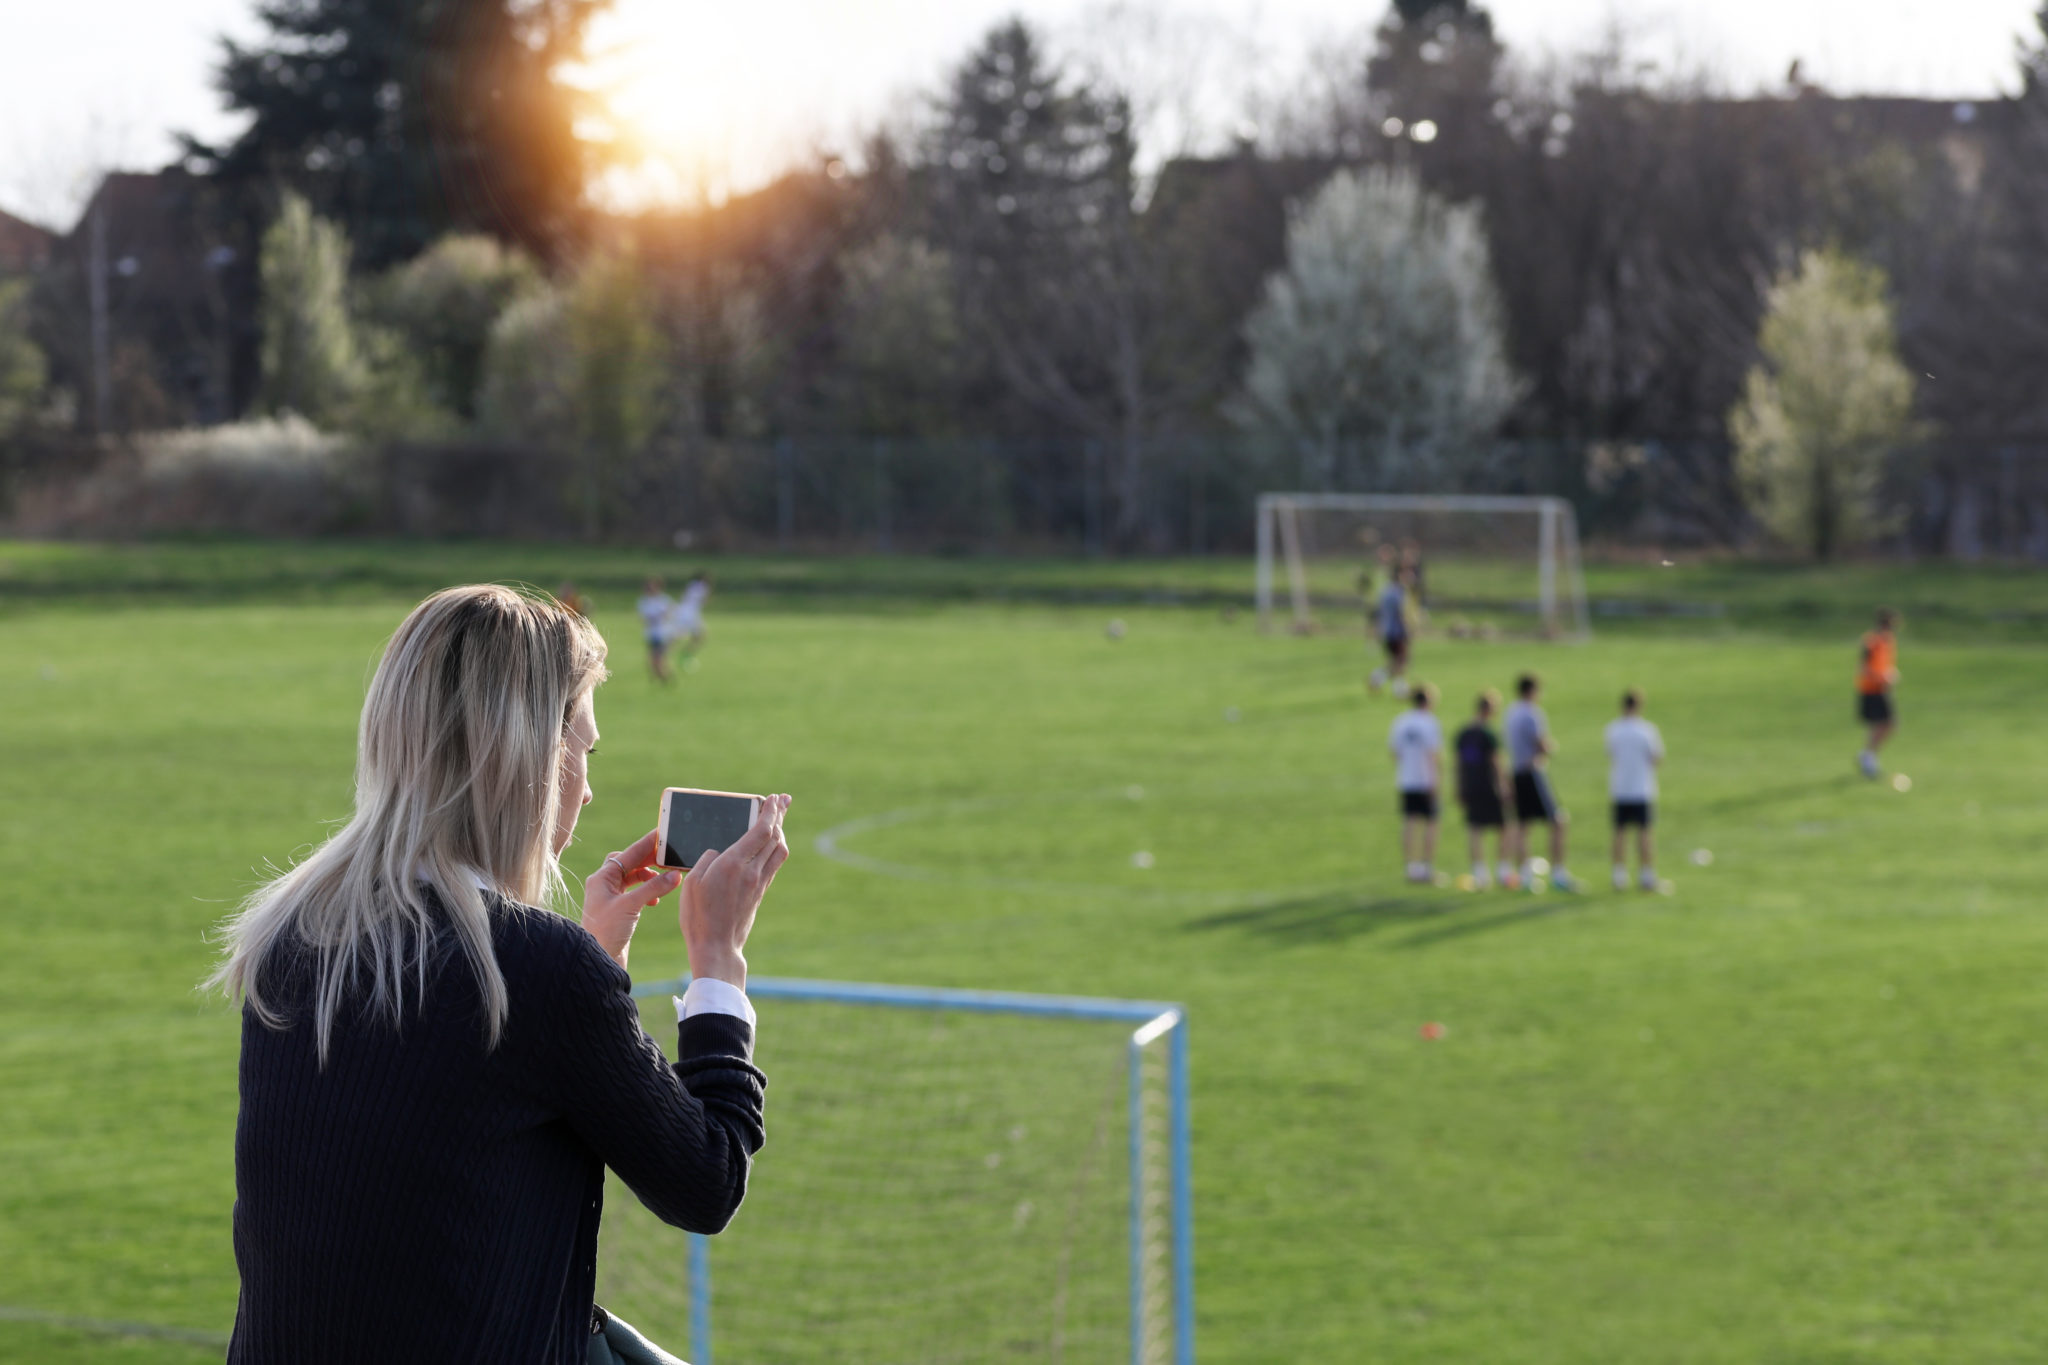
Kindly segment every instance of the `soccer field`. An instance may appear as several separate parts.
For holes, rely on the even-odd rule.
[[[1303,639],[1254,633],[1248,565],[731,560],[720,573],[702,666],[665,690],[647,680],[630,605],[639,572],[688,567],[670,556],[511,547],[203,546],[107,551],[0,544],[0,1341],[0,1361],[204,1361],[218,1346],[67,1328],[53,1317],[225,1332],[237,1292],[229,1235],[237,1019],[193,990],[211,957],[203,936],[256,877],[346,815],[360,695],[380,642],[426,588],[473,578],[580,579],[614,648],[575,872],[646,829],[663,784],[791,791],[792,849],[749,951],[755,973],[1186,1001],[1193,1043],[1199,1357],[1206,1362],[2020,1362],[2048,1354],[2048,976],[2048,854],[2048,630],[2043,577],[2012,570],[1588,568],[1592,596],[1631,604],[1586,646],[1424,639],[1415,671],[1443,688],[1448,729],[1478,688],[1541,671],[1584,895],[1471,894],[1403,885],[1386,732],[1395,704],[1366,696],[1356,627]],[[1658,832],[1669,896],[1606,891],[1603,727],[1624,685],[1642,686],[1669,748]],[[1903,606],[1901,730],[1885,757],[1910,790],[1855,777],[1854,636],[1881,600]],[[684,965],[671,919],[649,917],[632,956],[636,978],[673,977]],[[773,1078],[757,1191],[778,1181]],[[1438,866],[1458,871],[1464,833],[1452,817]],[[943,1208],[908,1215],[943,1237]],[[986,1059],[1027,1076],[1034,1056]]]

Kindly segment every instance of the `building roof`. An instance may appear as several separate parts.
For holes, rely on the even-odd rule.
[[[0,274],[31,272],[38,269],[48,260],[58,235],[38,225],[0,210]]]

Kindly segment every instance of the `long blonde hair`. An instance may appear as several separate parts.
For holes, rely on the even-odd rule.
[[[269,994],[275,970],[299,954],[311,954],[316,967],[313,1023],[323,1066],[337,1011],[355,997],[395,1026],[425,991],[435,939],[445,923],[477,982],[485,1007],[487,1041],[496,1045],[508,1011],[505,983],[493,952],[487,904],[479,880],[517,904],[537,905],[559,896],[564,885],[552,844],[567,724],[579,699],[606,677],[604,640],[586,620],[549,599],[496,585],[447,588],[418,605],[389,640],[368,690],[359,728],[354,817],[303,861],[254,892],[225,926],[225,958],[205,984],[244,999],[263,1024],[280,1029],[293,1025]],[[438,917],[428,905],[429,886],[444,912]]]

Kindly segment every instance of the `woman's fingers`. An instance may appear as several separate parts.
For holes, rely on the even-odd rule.
[[[645,877],[637,885],[634,892],[636,902],[643,908],[650,907],[681,883],[683,874],[672,870]]]
[[[629,875],[643,871],[652,863],[656,855],[659,836],[659,832],[656,828],[642,836],[626,849],[616,854],[622,874]]]
[[[682,874],[671,871],[639,878],[632,884],[604,894],[610,910],[616,911],[638,911],[652,906],[682,881]]]
[[[725,851],[739,862],[749,864],[756,862],[763,856],[770,842],[777,837],[779,830],[772,813],[773,807],[765,803],[761,815],[747,832]]]

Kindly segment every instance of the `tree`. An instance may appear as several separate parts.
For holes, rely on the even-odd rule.
[[[1290,219],[1286,266],[1269,279],[1264,297],[1244,328],[1251,355],[1242,393],[1231,411],[1241,426],[1286,442],[1300,454],[1304,484],[1323,490],[1354,481],[1366,487],[1452,488],[1476,466],[1488,438],[1517,398],[1518,386],[1505,358],[1501,310],[1478,209],[1451,205],[1424,190],[1408,170],[1339,171]]]
[[[474,418],[484,356],[496,320],[512,302],[538,291],[544,281],[531,258],[486,236],[458,233],[441,239],[418,257],[385,273],[367,292],[369,319],[396,332],[420,371],[420,380],[434,404],[464,419]]]
[[[839,406],[851,430],[864,435],[932,435],[945,428],[952,416],[947,405],[958,377],[959,328],[950,287],[951,265],[944,253],[915,238],[887,233],[845,251],[840,258],[842,285],[836,319],[844,382]]]
[[[42,353],[30,336],[29,282],[25,280],[0,280],[0,437],[11,433],[33,416],[42,399],[48,370]]]
[[[1728,419],[1742,485],[1754,513],[1778,538],[1825,560],[1888,529],[1895,520],[1878,502],[1886,462],[1912,435],[1913,378],[1899,359],[1887,279],[1881,270],[1834,250],[1804,252],[1796,271],[1777,280],[1758,339],[1763,360],[1750,371],[1742,398]]]
[[[938,240],[953,264],[959,314],[1007,391],[1029,415],[1114,448],[1115,538],[1129,543],[1141,531],[1143,452],[1157,406],[1146,361],[1158,280],[1149,271],[1135,210],[1134,146],[1128,103],[1119,95],[1070,78],[1020,19],[998,25],[957,69],[924,149]]]
[[[568,386],[576,424],[576,455],[580,470],[580,494],[585,535],[601,535],[618,513],[630,461],[642,451],[661,420],[660,400],[666,379],[661,335],[656,325],[649,283],[633,258],[624,254],[600,253],[585,262],[570,287],[564,315],[573,362]]]
[[[350,248],[347,236],[338,226],[315,215],[304,197],[287,192],[275,220],[262,239],[259,267],[262,338],[260,356],[260,403],[268,412],[295,411],[317,425],[339,421],[362,386],[366,375],[347,301]]]
[[[566,447],[575,436],[574,360],[567,323],[567,299],[563,292],[550,286],[510,304],[494,321],[483,360],[476,404],[479,430],[493,438],[543,447]]]
[[[570,453],[575,469],[573,494],[586,536],[599,536],[617,519],[636,457],[644,453],[664,417],[663,395],[670,382],[665,342],[658,328],[649,280],[633,256],[601,252],[587,259],[571,280],[524,296],[506,308],[494,323],[484,359],[477,401],[479,430],[493,438]]]
[[[586,27],[608,0],[262,0],[256,14],[268,33],[250,47],[226,39],[217,82],[231,109],[251,115],[247,129],[223,148],[185,139],[195,165],[230,180],[257,183],[281,180],[348,225],[372,267],[408,258],[448,231],[483,231],[552,258],[575,236],[586,179],[597,158],[596,148],[575,131],[592,98],[562,81],[562,70],[582,58]]]

